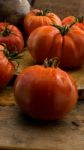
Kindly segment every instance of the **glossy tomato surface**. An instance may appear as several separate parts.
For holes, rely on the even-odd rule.
[[[19,106],[22,111],[28,115],[29,115],[35,118],[43,120],[53,120],[63,118],[67,113],[71,111],[71,110],[75,105],[77,101],[78,96],[77,89],[76,85],[73,79],[65,72],[59,68],[52,68],[48,67],[48,68],[43,67],[43,66],[36,65],[27,68],[24,70],[22,72],[17,78],[15,82],[14,89],[14,91],[15,99]]]
[[[69,25],[75,21],[76,21],[75,23],[75,27],[76,26],[83,30],[84,32],[84,17],[82,18],[83,17],[77,18],[74,16],[67,16],[69,17],[65,17],[62,21],[62,25]]]
[[[10,61],[8,59],[5,55],[4,52],[4,48],[1,44],[0,47],[0,90],[4,88],[9,82],[12,78],[15,72],[15,65]]]
[[[69,25],[76,20],[75,16],[67,16],[69,17],[65,17],[62,21],[62,25]]]
[[[24,28],[27,35],[31,35],[29,34],[35,29],[41,26],[47,25],[58,24],[56,25],[61,25],[62,23],[61,19],[60,19],[55,13],[44,10],[45,11],[37,9],[34,9],[32,10],[25,16],[24,21]]]
[[[11,25],[8,23],[1,22],[0,25],[0,43],[5,43],[6,44],[8,49],[10,52],[17,51],[19,53],[23,50],[24,44],[23,36],[19,29],[15,26],[13,25]]]
[[[27,41],[27,46],[30,53],[36,62],[41,63],[43,63],[45,59],[45,58],[49,58],[58,57],[60,60],[60,67],[64,68],[65,69],[71,69],[81,67],[84,63],[84,31],[83,31],[78,27],[74,25],[73,27],[69,28],[69,30],[65,27],[60,26],[61,30],[61,31],[56,28],[57,27],[50,26],[46,26],[40,27],[34,30],[30,35]]]

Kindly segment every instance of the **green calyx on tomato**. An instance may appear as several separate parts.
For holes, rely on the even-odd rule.
[[[82,17],[74,17],[76,18],[76,22],[83,23],[84,23],[84,16],[80,16]]]
[[[23,55],[21,53],[19,54],[15,51],[11,53],[6,49],[4,49],[5,56],[10,60],[12,61],[16,61],[17,63],[17,60],[22,58]]]
[[[52,10],[47,8],[43,10],[39,10],[41,11],[37,13],[37,16],[45,16],[46,14],[52,12],[50,11]]]
[[[1,35],[5,37],[11,34],[11,30],[8,28],[9,24],[7,23],[4,30],[0,33],[0,35]]]
[[[22,58],[23,54],[22,53],[18,54],[18,52],[16,50],[12,52],[10,52],[7,48],[6,44],[4,43],[0,44],[5,47],[4,48],[3,51],[5,55],[8,59],[9,60],[14,61]]]
[[[11,35],[9,34],[13,34],[18,35],[16,33],[12,32],[12,27],[10,30],[9,25],[10,24],[6,24],[5,29],[4,30],[0,32],[0,35],[4,37]]]
[[[50,59],[46,58],[44,61],[44,65],[43,63],[44,67],[52,67],[54,68],[58,67],[60,62],[58,58],[56,57]]]
[[[6,49],[4,49],[4,51],[5,55],[8,59],[13,61],[14,60],[21,59],[23,55],[21,53],[19,54],[15,51],[11,53]]]
[[[4,37],[10,35],[11,32],[12,31],[7,28],[5,28],[5,29],[2,33],[2,34]]]
[[[57,28],[61,33],[63,36],[67,34],[67,33],[70,29],[76,22],[76,20],[74,21],[68,26],[67,25],[61,26],[54,24],[53,26]]]
[[[20,53],[19,55],[17,51],[12,52],[12,53],[7,50],[7,48],[4,48],[3,52],[4,50],[4,54],[10,62],[14,62],[16,70],[15,68],[16,72],[17,71],[19,64],[18,60],[22,58],[23,55]]]

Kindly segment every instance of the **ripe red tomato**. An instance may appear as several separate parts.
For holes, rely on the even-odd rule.
[[[14,25],[10,25],[9,23],[0,22],[0,43],[5,43],[6,44],[9,51],[12,52],[16,50],[19,54],[23,49],[24,45],[24,42],[22,34],[19,29],[15,26]]]
[[[76,21],[75,24],[75,26],[77,26],[84,31],[84,17],[79,17],[71,16],[67,16],[69,17],[65,17],[62,21],[62,25],[69,25],[73,22]]]
[[[34,30],[30,35],[27,41],[27,46],[29,51],[31,55],[34,59],[35,61],[39,63],[43,63],[43,62],[45,58],[49,58],[58,57],[60,60],[60,67],[62,67],[64,69],[71,69],[75,68],[80,67],[84,64],[84,33],[81,29],[74,25],[75,26],[70,27],[64,26],[58,26],[59,29],[58,30],[56,25],[56,27],[50,26],[46,26],[40,27]]]
[[[69,17],[65,17],[62,21],[62,25],[70,25],[74,20],[75,22],[76,18],[75,16],[67,16]]]
[[[55,14],[51,12],[47,9],[46,8],[43,12],[43,10],[34,9],[32,10],[25,16],[24,21],[24,28],[26,32],[27,35],[28,33],[28,35],[35,29],[41,26],[47,25],[58,24],[56,25],[61,25],[62,23],[60,18]]]
[[[58,67],[56,68],[46,67],[38,65],[34,65],[34,66],[27,67],[27,68],[23,70],[21,74],[20,73],[15,82],[14,89],[14,91],[15,99],[19,106],[22,111],[28,115],[29,115],[35,118],[43,120],[52,120],[59,119],[65,116],[75,105],[77,101],[78,96],[77,89],[76,85],[73,79],[65,72],[59,68]]]
[[[0,90],[4,88],[9,82],[12,78],[15,72],[15,65],[16,64],[12,63],[12,61],[8,60],[8,58],[6,56],[6,51],[4,51],[4,46],[0,45]]]

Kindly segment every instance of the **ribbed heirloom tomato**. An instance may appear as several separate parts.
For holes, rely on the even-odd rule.
[[[27,41],[27,46],[30,53],[36,62],[40,63],[44,63],[43,62],[45,58],[49,58],[58,57],[60,60],[60,67],[67,69],[70,69],[79,67],[83,65],[84,63],[84,31],[83,31],[78,27],[72,24],[73,25],[67,26],[57,26],[59,25],[51,26],[46,26],[40,27],[34,30],[30,35]]]
[[[84,31],[84,16],[80,17],[70,16],[66,17],[62,20],[62,25],[70,25],[74,20],[75,22],[75,26],[77,26]]]
[[[6,44],[9,51],[12,52],[16,50],[18,53],[22,52],[24,46],[24,42],[22,34],[19,29],[15,26],[8,23],[2,22],[0,22],[0,43],[5,43]]]
[[[52,12],[47,9],[43,10],[45,11],[37,9],[34,9],[32,10],[25,16],[24,21],[24,28],[26,32],[27,35],[29,35],[32,31],[38,27],[46,25],[50,25],[54,24],[61,25],[62,24],[61,20],[56,14]]]
[[[7,85],[14,75],[15,71],[15,65],[12,61],[12,59],[11,61],[12,57],[10,57],[11,56],[7,54],[9,54],[5,48],[4,46],[0,45],[0,90],[1,90]],[[8,59],[8,55],[9,57]]]
[[[76,85],[73,79],[64,71],[59,68],[60,67],[54,68],[53,64],[55,65],[55,62],[52,62],[50,59],[48,62],[46,61],[44,66],[36,65],[28,67],[21,72],[15,81],[14,90],[15,99],[21,110],[28,115],[38,119],[45,120],[51,120],[60,119],[64,117],[75,105],[77,101],[78,96],[77,89]],[[48,64],[52,67],[47,67],[49,66],[47,65]]]

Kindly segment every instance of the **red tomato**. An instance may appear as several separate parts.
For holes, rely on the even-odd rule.
[[[28,33],[28,35],[35,29],[41,26],[47,25],[58,24],[56,25],[61,25],[62,23],[60,18],[55,14],[51,12],[47,9],[43,11],[43,10],[34,9],[32,10],[25,16],[24,21],[24,28],[26,32],[27,35]]]
[[[28,115],[29,115],[35,118],[43,120],[53,120],[62,118],[75,106],[78,97],[77,88],[73,79],[65,72],[59,68],[58,67],[56,68],[46,67],[38,65],[34,65],[36,66],[32,66],[28,67],[22,71],[22,72],[17,78],[15,82],[14,89],[14,91],[15,99],[19,106],[22,111]]]
[[[9,60],[8,59],[6,56],[6,53],[4,53],[4,46],[0,45],[0,90],[4,88],[9,82],[12,78],[15,72],[15,67],[14,63],[13,63]]]
[[[60,67],[64,68],[65,69],[70,69],[80,67],[84,64],[84,33],[81,29],[76,26],[70,27],[70,28],[66,26],[58,26],[59,30],[58,31],[57,27],[49,26],[43,26],[38,28],[33,31],[32,32],[29,37],[27,41],[27,46],[29,51],[31,55],[34,59],[35,61],[39,63],[43,63],[43,62],[45,58],[49,58],[58,57],[60,60]]]
[[[70,25],[74,20],[75,22],[76,18],[75,16],[67,16],[69,17],[65,17],[62,21],[62,25]]]
[[[76,21],[75,24],[75,26],[77,26],[84,31],[84,17],[77,17],[73,16],[69,16],[65,18],[62,20],[62,25],[69,25],[73,22]]]
[[[0,25],[0,43],[5,43],[6,44],[9,51],[12,52],[16,50],[19,54],[23,49],[24,45],[24,42],[22,34],[18,28],[16,26],[8,24],[8,23],[1,22]]]

